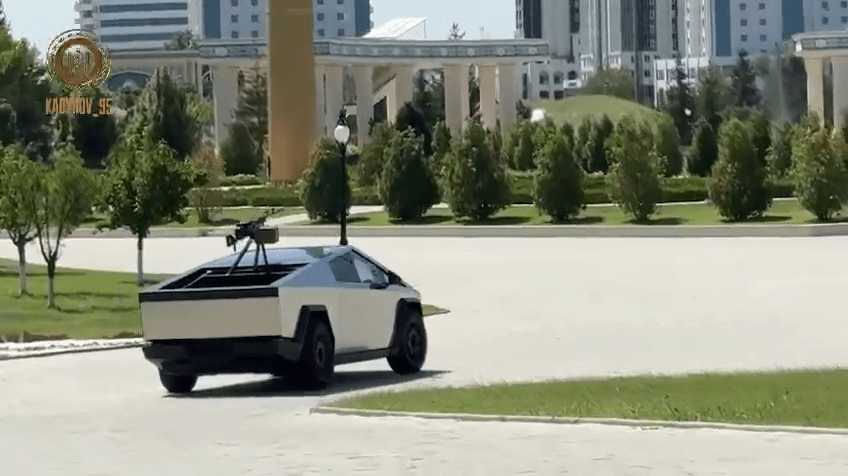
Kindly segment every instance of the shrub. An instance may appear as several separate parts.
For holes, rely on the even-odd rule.
[[[768,175],[775,180],[785,177],[789,171],[792,165],[792,150],[795,133],[794,129],[790,123],[781,121],[772,125],[770,133],[771,135],[771,143],[766,157]]]
[[[376,184],[382,171],[384,164],[384,158],[386,146],[396,133],[394,129],[384,123],[377,123],[373,128],[370,141],[363,146],[358,165],[356,167],[356,177],[358,185],[365,186],[371,186]]]
[[[719,159],[713,166],[711,176],[708,182],[709,197],[718,209],[720,215],[734,221],[738,221],[761,215],[770,207],[772,201],[765,168],[759,161],[757,149],[751,138],[751,127],[738,119],[732,117],[721,126],[719,134]]]
[[[343,203],[350,204],[351,189],[348,182],[343,182],[339,148],[332,138],[322,138],[318,142],[310,157],[308,166],[300,180],[298,186],[300,201],[304,207],[307,214],[311,220],[319,220],[335,223],[340,221],[342,212],[348,212]],[[342,188],[344,188],[344,194],[347,202],[343,202]]]
[[[445,193],[452,213],[457,217],[468,217],[475,220],[485,220],[509,205],[511,200],[510,184],[505,164],[495,156],[486,131],[479,123],[471,122],[461,136],[456,139],[450,154],[446,157],[445,170]]]
[[[247,125],[239,121],[234,121],[228,127],[228,133],[219,146],[221,156],[224,163],[226,175],[230,176],[234,175],[245,174],[255,175],[258,171],[262,158],[259,154],[259,150],[253,142],[250,130]]]
[[[445,156],[449,153],[451,146],[451,142],[452,138],[450,130],[447,126],[444,121],[438,121],[434,127],[433,140],[433,169],[439,177],[442,173],[442,168]]]
[[[844,146],[844,140],[839,133],[831,134],[817,122],[806,122],[792,148],[793,163],[790,174],[794,184],[795,194],[800,204],[822,221],[831,220],[842,208],[848,198],[848,174],[839,149]]]
[[[511,164],[513,169],[521,171],[530,170],[534,168],[534,145],[533,140],[535,125],[528,121],[520,121],[516,126],[516,132],[513,138],[514,142],[512,143],[513,147],[511,155]]]
[[[670,177],[678,175],[682,173],[683,165],[683,157],[680,148],[680,138],[678,131],[670,117],[666,116],[658,123],[656,145],[658,154],[663,157],[665,162],[664,175]]]
[[[704,177],[708,176],[718,156],[718,147],[716,134],[710,123],[701,119],[696,127],[695,137],[687,153],[687,170],[689,174]]]
[[[201,144],[192,154],[191,161],[198,174],[196,187],[189,192],[189,203],[195,209],[200,223],[210,223],[213,215],[219,213],[223,202],[223,197],[219,188],[223,171],[222,161],[211,147]]]
[[[534,203],[538,209],[546,213],[556,222],[561,222],[576,217],[585,206],[583,202],[584,193],[582,184],[583,172],[575,157],[570,141],[563,134],[556,134],[548,139],[538,158],[533,191]]]
[[[603,114],[601,118],[592,128],[589,135],[584,155],[587,161],[587,171],[591,173],[606,173],[609,169],[609,163],[606,145],[608,140],[614,132],[615,126],[607,115]]]
[[[411,128],[393,136],[385,151],[385,166],[378,182],[378,192],[385,208],[391,218],[398,219],[403,221],[421,218],[429,208],[438,203],[440,199],[438,185],[435,175],[430,166],[429,160],[424,154],[421,142]]]
[[[663,191],[661,178],[664,166],[663,161],[656,151],[653,132],[647,123],[638,124],[633,116],[628,114],[621,118],[610,140],[609,149],[612,165],[606,180],[610,199],[626,213],[638,221],[647,221],[656,211],[657,205],[662,199]]]

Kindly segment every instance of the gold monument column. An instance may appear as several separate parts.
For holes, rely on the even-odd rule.
[[[291,182],[299,179],[308,162],[308,158],[316,141],[316,103],[315,66],[313,39],[313,0],[268,0],[268,49],[269,145],[270,179],[274,182]]]

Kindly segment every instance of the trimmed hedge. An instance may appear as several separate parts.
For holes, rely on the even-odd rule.
[[[271,207],[300,207],[300,202],[295,187],[286,187],[266,186],[262,187],[222,190],[224,207],[242,206]],[[663,203],[672,202],[698,202],[706,200],[708,195],[706,183],[706,178],[694,176],[692,177],[680,177],[664,178],[663,181],[666,192],[662,200]],[[600,204],[611,203],[606,191],[604,176],[593,175],[584,177],[583,181],[584,191],[585,204]],[[533,204],[533,176],[529,173],[512,173],[513,181],[513,204]],[[352,205],[382,205],[376,191],[371,187],[360,187],[353,190]],[[772,185],[773,198],[789,198],[793,196],[793,188],[787,179]]]

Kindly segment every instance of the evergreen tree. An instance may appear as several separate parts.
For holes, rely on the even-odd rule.
[[[733,95],[733,105],[740,108],[746,107],[753,108],[760,105],[761,97],[755,83],[756,79],[756,72],[748,57],[748,53],[743,50],[739,50],[737,63],[732,73],[731,88]]]
[[[549,138],[537,159],[537,170],[534,177],[533,197],[536,207],[550,216],[555,223],[573,219],[585,208],[582,181],[584,172],[575,158],[571,142],[565,135],[558,134]]]
[[[719,160],[713,165],[708,183],[709,199],[717,208],[721,216],[734,221],[738,221],[760,216],[770,207],[772,200],[766,170],[757,157],[757,149],[751,137],[751,127],[736,118],[729,118],[722,126],[719,133]]]
[[[385,208],[391,218],[403,221],[418,219],[440,200],[438,183],[428,160],[424,153],[420,137],[410,128],[392,135],[384,153],[385,163],[377,184],[378,193]]]
[[[698,116],[708,122],[714,131],[718,129],[722,121],[721,113],[725,109],[724,98],[724,89],[719,72],[714,68],[710,68],[701,78],[700,86],[697,93],[696,102]]]
[[[678,65],[675,71],[675,83],[670,89],[667,94],[667,110],[673,121],[681,141],[684,145],[688,145],[691,141],[692,137],[693,127],[692,123],[695,116],[695,102],[690,88],[688,84],[688,77],[682,65]]]
[[[245,76],[245,80],[239,91],[238,103],[234,111],[234,119],[244,124],[247,128],[254,144],[256,157],[262,157],[261,145],[264,138],[268,133],[268,94],[267,77],[257,64]]]

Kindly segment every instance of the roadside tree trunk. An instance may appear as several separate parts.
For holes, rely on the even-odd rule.
[[[54,286],[56,265],[55,260],[47,262],[47,272],[48,276],[47,293],[47,307],[51,309],[56,308]]]
[[[18,251],[19,267],[19,294],[22,296],[29,294],[28,289],[27,275],[26,254],[26,243],[15,243]]]
[[[137,239],[137,286],[144,286],[143,259],[143,239],[140,235]]]

